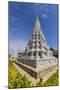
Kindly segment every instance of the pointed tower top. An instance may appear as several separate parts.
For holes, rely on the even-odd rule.
[[[34,25],[33,32],[40,32],[41,28],[40,22],[38,16],[36,16],[36,20]]]
[[[40,22],[38,16],[36,16],[35,26],[40,27]]]

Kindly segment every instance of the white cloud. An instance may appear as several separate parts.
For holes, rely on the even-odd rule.
[[[43,17],[41,18],[48,18],[48,15],[45,13],[44,12],[41,16]]]
[[[24,40],[13,40],[15,41],[11,40],[9,42],[9,53],[14,54],[18,53],[20,50],[20,52],[24,51],[27,45],[28,41]]]

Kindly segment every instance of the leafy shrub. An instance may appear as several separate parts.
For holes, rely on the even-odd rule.
[[[9,61],[9,77],[8,86],[10,89],[13,88],[21,88],[28,87],[32,87],[31,81],[28,80],[25,75],[23,76],[19,73],[13,65],[12,61]]]
[[[40,81],[37,83],[36,84],[37,87],[43,86],[43,78],[40,78]]]

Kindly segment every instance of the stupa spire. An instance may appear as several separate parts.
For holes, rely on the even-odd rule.
[[[36,17],[35,23],[33,28],[33,32],[40,32],[41,28],[41,26],[38,15]]]

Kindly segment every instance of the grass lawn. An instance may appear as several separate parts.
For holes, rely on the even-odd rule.
[[[58,71],[57,72],[53,74],[54,75],[50,77],[44,84],[44,86],[58,86],[59,84]]]

